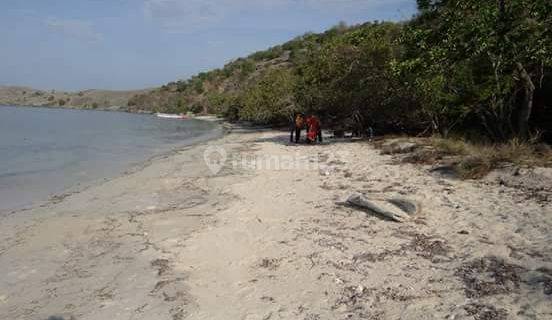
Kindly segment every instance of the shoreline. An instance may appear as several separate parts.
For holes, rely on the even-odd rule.
[[[136,273],[142,280],[151,282],[151,288],[143,292],[143,300],[164,301],[163,297],[150,297],[152,289],[168,280],[159,280],[159,275],[165,275],[167,267],[163,255],[148,237],[147,233],[141,232],[143,221],[139,221],[141,216],[156,216],[182,210],[193,210],[210,207],[215,199],[223,199],[225,195],[206,189],[204,183],[209,173],[203,162],[202,152],[207,145],[221,143],[227,136],[179,149],[149,161],[135,171],[89,187],[85,190],[25,211],[2,217],[3,222],[0,228],[2,239],[0,250],[0,264],[6,272],[0,284],[0,313],[14,319],[24,318],[32,297],[41,303],[43,308],[31,318],[43,319],[56,315],[64,315],[69,318],[67,303],[50,306],[56,299],[48,294],[44,295],[44,291],[54,283],[60,285],[56,290],[70,292],[75,285],[87,292],[82,301],[95,300],[96,285],[102,278],[103,273],[114,275],[140,265]],[[174,217],[183,223],[179,228],[170,230],[181,237],[200,228],[203,219],[209,219],[193,212],[183,217]],[[112,261],[108,267],[97,266],[95,279],[90,279],[79,272],[91,272],[88,264],[98,258],[96,250],[101,250],[100,257],[107,254]],[[122,242],[110,236],[105,228],[115,220],[125,224],[120,236],[129,238]],[[22,288],[27,287],[29,292],[22,296],[13,296],[12,287]],[[174,177],[172,168],[179,168],[178,177]],[[74,301],[75,297],[68,294],[63,299]],[[28,260],[28,250],[33,251],[32,258],[33,262]],[[80,255],[84,253],[88,258],[81,260]],[[95,319],[97,315],[91,314],[89,319]],[[129,291],[129,298],[136,293]],[[112,317],[114,313],[108,313],[107,318]],[[119,264],[124,264],[125,268],[120,268]],[[191,163],[190,158],[198,160]],[[129,257],[128,252],[135,252]]]
[[[12,208],[0,209],[0,218],[21,212],[27,211],[46,206],[52,203],[58,202],[69,196],[83,192],[92,187],[98,187],[105,183],[131,174],[141,170],[150,165],[156,160],[163,159],[198,145],[221,139],[231,131],[226,123],[220,119],[210,116],[206,116],[196,120],[214,123],[218,127],[213,128],[212,132],[190,139],[190,143],[184,145],[172,147],[168,150],[153,154],[145,159],[134,161],[119,172],[112,176],[96,178],[85,182],[76,182],[72,185],[64,188],[60,191],[52,193],[45,198]],[[110,112],[118,112],[127,113],[127,112],[111,110],[96,110],[64,108],[61,107],[56,109],[76,110]],[[40,106],[5,106],[8,107],[43,108]]]
[[[141,114],[148,115],[155,114],[155,112],[144,110],[138,110],[134,111],[123,108],[125,107],[116,106],[101,108],[103,107],[93,108],[87,108],[75,106],[67,106],[45,105],[38,105],[16,104],[7,105],[3,104],[0,104],[0,107],[6,107],[29,108],[43,108],[50,109],[73,110],[95,111],[108,112],[116,112],[136,114]]]
[[[63,191],[54,193],[44,200],[39,200],[31,204],[25,205],[24,207],[1,210],[0,213],[0,218],[10,215],[43,207],[60,201],[69,196],[84,192],[88,189],[95,187],[99,187],[103,184],[132,174],[138,172],[151,165],[156,161],[168,158],[177,154],[185,151],[198,145],[204,144],[210,141],[215,141],[223,138],[225,134],[223,129],[221,135],[216,137],[194,142],[188,145],[176,147],[170,150],[155,154],[145,160],[132,163],[124,170],[122,172],[109,177],[99,178],[83,183],[77,183],[76,185],[65,188]]]
[[[276,131],[235,130],[221,138],[181,150],[164,158],[154,160],[142,169],[25,213],[5,217],[0,225],[0,268],[7,271],[0,281],[0,314],[13,319],[45,319],[51,316],[80,319],[344,319],[348,318],[397,319],[471,319],[475,316],[507,315],[545,319],[552,313],[547,285],[552,284],[552,253],[549,248],[552,204],[529,198],[522,191],[502,185],[497,181],[463,181],[432,174],[427,167],[398,163],[390,155],[382,155],[367,142],[328,141],[321,145],[289,145],[287,133]],[[356,209],[335,204],[354,191],[371,196],[396,196],[420,202],[422,210],[411,222],[395,223]],[[317,165],[303,170],[225,166],[216,176],[205,166],[203,153],[209,146],[225,148],[228,157],[299,157]]]

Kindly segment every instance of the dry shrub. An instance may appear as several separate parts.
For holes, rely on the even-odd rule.
[[[489,172],[495,168],[498,163],[493,163],[491,159],[477,155],[478,156],[469,156],[461,159],[454,167],[455,171],[461,178],[466,179],[480,179],[486,176]]]
[[[469,146],[466,142],[462,140],[450,139],[432,138],[427,140],[431,145],[441,153],[445,155],[464,155],[469,154]]]
[[[492,170],[498,168],[506,163],[510,163],[522,166],[552,166],[552,150],[548,145],[535,143],[530,141],[526,142],[517,139],[513,139],[506,143],[498,144],[479,144],[469,143],[463,140],[443,139],[431,139],[432,146],[439,152],[448,155],[457,155],[462,156],[456,164],[455,168],[460,177],[467,179],[477,179],[485,177]]]
[[[479,179],[485,177],[489,172],[506,164],[514,164],[520,166],[530,166],[552,167],[552,147],[546,144],[538,143],[536,138],[525,142],[515,138],[505,143],[496,144],[468,142],[462,139],[451,138],[447,139],[434,137],[428,138],[413,138],[394,136],[372,142],[374,147],[382,150],[382,154],[395,154],[399,152],[389,152],[385,150],[385,146],[391,146],[406,142],[416,143],[417,147],[411,152],[402,156],[401,161],[406,163],[425,164],[431,165],[446,160],[453,168],[457,175],[464,179]],[[390,140],[394,140],[391,144],[387,143]]]

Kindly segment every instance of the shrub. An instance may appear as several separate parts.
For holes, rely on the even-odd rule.
[[[471,143],[454,139],[430,139],[432,145],[436,148],[437,152],[449,155],[460,155],[461,157],[455,167],[458,174],[465,179],[478,179],[484,177],[492,170],[498,168],[506,163],[511,163],[522,166],[526,165],[533,166],[552,166],[552,151],[546,148],[542,148],[540,144],[525,142],[519,139],[515,138],[505,143],[489,144]]]
[[[287,70],[274,69],[268,72],[253,86],[245,91],[243,95],[243,107],[239,113],[240,118],[262,123],[278,123],[288,121],[291,116],[294,112],[293,95],[294,78],[291,72]]]
[[[179,92],[184,92],[186,91],[188,87],[188,83],[185,81],[179,80],[176,84],[178,93]]]
[[[189,111],[190,111],[195,114],[198,114],[203,112],[203,106],[201,104],[197,103],[190,106]]]

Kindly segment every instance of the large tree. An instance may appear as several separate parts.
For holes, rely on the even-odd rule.
[[[392,63],[399,55],[400,49],[396,42],[401,30],[401,25],[390,23],[369,23],[334,38],[319,47],[312,47],[298,66],[298,82],[295,95],[299,105],[304,109],[318,113],[336,125],[351,126],[361,132],[368,126],[376,127],[380,129],[398,129],[408,127],[404,122],[412,120],[410,111],[414,106],[393,73]]]
[[[402,70],[410,70],[412,75],[418,75],[415,80],[428,108],[434,112],[434,118],[441,118],[441,126],[451,126],[461,115],[476,114],[492,136],[503,140],[515,131],[520,137],[527,138],[535,90],[541,86],[545,70],[551,66],[552,38],[550,27],[552,23],[552,2],[548,0],[500,0],[496,1],[464,0],[419,0],[420,17],[411,22],[404,40],[409,53],[402,65]]]

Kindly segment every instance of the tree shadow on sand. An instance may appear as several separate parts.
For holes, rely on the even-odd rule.
[[[255,143],[262,143],[266,142],[278,144],[293,147],[305,147],[317,145],[328,145],[342,143],[347,143],[368,142],[368,139],[358,139],[344,138],[324,137],[324,142],[318,142],[311,144],[307,143],[304,136],[301,137],[300,143],[290,142],[290,137],[289,133],[275,136],[265,137],[260,137],[252,141]]]

